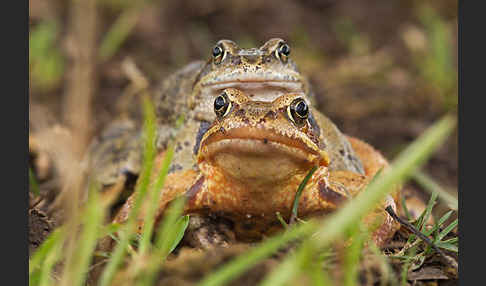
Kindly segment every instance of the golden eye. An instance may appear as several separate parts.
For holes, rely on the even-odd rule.
[[[224,60],[226,56],[226,52],[220,44],[219,44],[215,46],[212,51],[212,54],[214,61],[215,64],[219,64],[220,63]]]
[[[306,102],[301,98],[297,98],[288,106],[287,113],[289,117],[292,121],[298,125],[302,125],[307,119],[309,115],[309,108]]]
[[[224,91],[223,93],[215,98],[214,105],[214,110],[216,114],[219,118],[222,118],[228,114],[231,109],[231,102],[228,97],[228,96]]]

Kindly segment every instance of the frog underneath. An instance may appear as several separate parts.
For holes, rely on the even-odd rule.
[[[196,157],[197,167],[172,173],[166,179],[165,187],[160,191],[159,220],[168,204],[179,195],[185,195],[187,199],[184,212],[190,214],[202,214],[215,213],[232,221],[238,238],[244,240],[253,240],[282,228],[275,213],[279,213],[288,220],[298,186],[312,167],[318,167],[303,190],[298,209],[299,217],[303,218],[332,212],[342,204],[362,191],[379,169],[387,166],[386,160],[368,144],[353,138],[348,139],[357,156],[354,160],[363,166],[362,172],[354,170],[337,170],[330,167],[333,157],[327,151],[327,144],[340,144],[331,140],[337,136],[326,138],[327,130],[323,130],[321,126],[330,126],[326,118],[311,107],[302,93],[290,93],[281,95],[270,102],[253,100],[240,90],[228,88],[215,98],[213,105],[213,111],[216,117],[201,137],[196,148]],[[382,224],[373,232],[373,238],[377,244],[381,245],[390,238],[399,226],[384,210],[387,205],[396,210],[396,197],[388,196],[372,215],[382,217]],[[133,203],[132,195],[115,218],[116,223],[125,221]],[[159,160],[164,157],[161,153]]]

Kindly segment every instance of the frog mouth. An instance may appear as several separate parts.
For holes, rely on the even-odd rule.
[[[304,87],[301,81],[295,80],[265,80],[243,79],[239,79],[237,80],[232,80],[207,83],[202,86],[205,89],[214,94],[218,94],[223,90],[227,88],[233,88],[238,89],[246,93],[252,100],[271,101],[283,94],[288,93],[293,93],[304,92]]]
[[[317,148],[311,148],[308,142],[286,136],[267,130],[259,128],[246,128],[236,128],[213,134],[202,142],[199,154],[199,161],[206,159],[213,159],[219,156],[241,158],[244,162],[244,158],[251,160],[256,157],[270,159],[279,158],[295,165],[296,169],[299,166],[320,165],[327,165],[327,156],[325,152],[321,151]]]
[[[306,174],[312,166],[321,165],[327,166],[328,162],[325,152],[320,152],[309,147],[304,142],[274,133],[258,130],[253,130],[246,128],[237,128],[239,129],[226,131],[222,135],[220,132],[213,134],[205,140],[202,144],[198,154],[198,161],[199,165],[202,170],[208,170],[207,168],[218,168],[224,174],[241,182],[249,182],[252,186],[263,185],[270,187],[289,181],[293,176]]]

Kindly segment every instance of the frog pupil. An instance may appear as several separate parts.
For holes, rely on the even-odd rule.
[[[213,52],[213,57],[217,57],[221,55],[222,53],[223,52],[221,47],[219,46],[215,46],[213,49],[212,54]]]
[[[226,103],[226,101],[224,97],[220,95],[220,96],[217,97],[214,102],[214,107],[215,111],[221,111],[221,109],[223,109]]]
[[[308,108],[307,104],[304,101],[300,101],[296,106],[296,113],[301,117],[306,117],[308,113]]]
[[[290,52],[290,47],[286,44],[282,44],[279,49],[279,52],[284,55],[287,56],[289,56]]]

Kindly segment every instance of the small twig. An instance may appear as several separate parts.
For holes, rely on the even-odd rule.
[[[285,221],[280,213],[281,212],[276,212],[276,214],[277,218],[284,228],[288,228],[288,224]]]
[[[41,203],[44,199],[44,197],[36,197],[35,201],[29,206],[29,210],[34,208]]]
[[[391,206],[389,206],[385,209],[390,216],[391,216],[402,225],[414,234],[424,241],[429,245],[438,253],[443,257],[447,259],[445,254],[426,236],[410,223],[408,221],[404,220],[397,215],[394,211]]]

